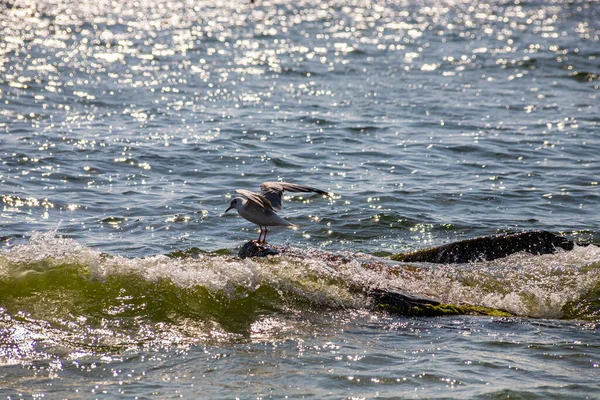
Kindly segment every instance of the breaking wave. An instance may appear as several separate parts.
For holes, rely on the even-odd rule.
[[[59,238],[50,232],[34,234],[27,243],[0,250],[0,338],[5,360],[26,357],[29,352],[44,357],[37,340],[44,338],[44,346],[53,346],[52,354],[57,354],[57,347],[65,346],[78,351],[95,353],[103,349],[222,340],[234,340],[258,333],[272,337],[303,326],[314,316],[333,311],[375,313],[373,301],[365,294],[372,289],[392,289],[437,299],[444,303],[478,305],[504,310],[520,317],[600,320],[600,250],[597,246],[577,247],[572,251],[538,256],[520,253],[492,262],[458,265],[439,265],[416,263],[398,263],[369,255],[345,253],[331,254],[308,249],[295,249],[302,257],[285,255],[260,259],[241,259],[231,255],[194,251],[137,258],[105,254],[67,238]]]

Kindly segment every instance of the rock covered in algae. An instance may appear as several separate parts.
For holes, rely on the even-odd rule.
[[[574,247],[574,242],[565,238],[544,230],[535,230],[474,238],[456,242],[445,245],[392,256],[392,260],[407,262],[423,262],[448,264],[453,263],[465,263],[477,261],[488,261],[504,257],[517,252],[525,251],[536,255],[553,253],[559,248],[571,251]]]

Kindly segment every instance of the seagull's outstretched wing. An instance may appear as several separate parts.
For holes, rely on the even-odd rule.
[[[282,198],[284,191],[293,192],[311,192],[323,195],[330,196],[329,192],[307,186],[283,182],[265,182],[260,185],[261,193],[270,203],[275,210],[281,210],[282,206]]]
[[[262,195],[263,194],[253,192],[248,190],[239,189],[234,190],[245,197],[251,202],[266,210],[276,211],[273,206],[269,199]]]

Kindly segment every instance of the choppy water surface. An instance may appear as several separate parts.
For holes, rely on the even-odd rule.
[[[600,347],[598,336],[600,257],[598,246],[578,247],[572,252],[541,256],[519,254],[493,262],[468,265],[406,266],[406,274],[389,277],[351,263],[336,271],[316,258],[244,261],[231,256],[242,243],[257,236],[255,226],[234,215],[222,215],[236,188],[256,189],[261,181],[281,179],[332,191],[335,197],[290,196],[282,214],[300,229],[273,228],[269,241],[306,248],[374,254],[405,251],[474,236],[521,229],[545,229],[584,242],[600,243],[599,137],[600,5],[593,1],[386,1],[258,1],[253,5],[238,1],[8,1],[0,3],[0,382],[0,393],[7,396],[94,397],[280,398],[419,397],[593,397],[598,386]],[[463,317],[407,318],[377,312],[351,287],[397,287],[448,302],[478,304],[510,311],[516,318]],[[164,254],[193,249],[194,257],[172,258]]]

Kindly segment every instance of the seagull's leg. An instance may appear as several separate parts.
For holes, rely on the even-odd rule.
[[[258,243],[261,243],[261,238],[263,231],[263,230],[262,226],[259,225],[260,230],[258,239],[257,240]]]
[[[268,230],[266,226],[265,227],[265,231],[263,239],[263,243],[267,243],[266,241],[266,237]]]

